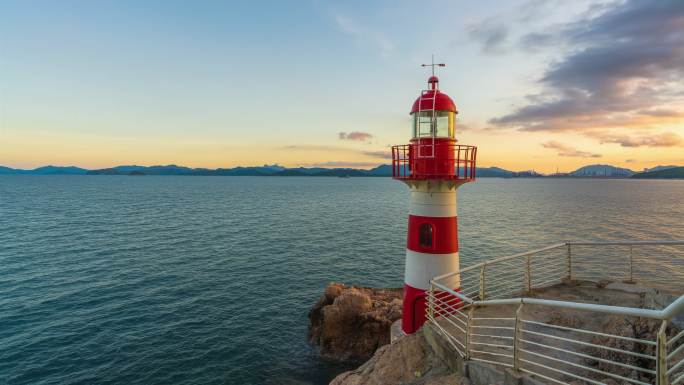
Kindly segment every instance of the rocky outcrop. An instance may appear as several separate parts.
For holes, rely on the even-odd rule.
[[[327,286],[323,295],[309,313],[309,341],[320,346],[320,352],[324,357],[338,361],[355,360],[364,360],[370,358],[378,348],[390,342],[390,332],[391,324],[396,320],[401,318],[402,301],[403,289],[378,289],[350,286],[337,283],[332,283]]]
[[[444,361],[440,359],[425,338],[423,330],[414,334],[406,336],[392,344],[381,347],[370,360],[355,370],[343,373],[335,378],[329,385],[379,385],[394,384],[417,385],[458,385],[463,383],[462,379],[451,371]]]
[[[629,338],[651,341],[655,341],[658,332],[661,325],[661,321],[642,318],[607,316],[602,323],[602,332],[618,335]],[[654,360],[622,354],[617,352],[604,349],[590,348],[587,352],[593,356],[634,366],[654,370],[656,365]],[[655,355],[655,347],[628,340],[599,336],[595,336],[590,343],[621,350],[636,351],[648,355]],[[643,382],[653,382],[656,378],[652,374],[634,370],[595,360],[587,359],[586,364],[594,366],[600,370],[610,372],[624,377],[637,379]],[[680,332],[679,328],[673,325],[667,325],[666,334],[668,341]],[[593,378],[601,379],[598,375]]]
[[[552,375],[555,379],[559,374],[539,370],[539,378],[513,369],[508,370],[479,361],[461,359],[447,339],[437,333],[445,330],[428,324],[417,333],[403,337],[388,345],[392,321],[401,318],[401,289],[389,290],[349,287],[339,284],[331,284],[310,314],[310,337],[312,342],[320,344],[323,355],[339,359],[360,358],[375,351],[371,359],[355,370],[343,373],[333,380],[332,385],[408,384],[415,385],[471,383],[475,385],[505,384],[510,385],[541,384],[544,375]],[[662,321],[620,315],[594,314],[582,310],[526,304],[522,313],[525,320],[536,321],[524,328],[530,332],[544,332],[549,338],[556,335],[552,348],[541,352],[575,366],[577,375],[611,385],[628,384],[625,378],[650,383],[654,381],[655,360],[635,354],[626,354],[619,351],[634,352],[653,356],[656,347],[641,340],[654,341]],[[639,308],[662,308],[669,298],[660,292],[620,283],[610,283],[598,288],[594,282],[577,282],[570,285],[557,285],[527,293],[531,297]],[[474,319],[511,319],[520,307],[516,305],[474,307]],[[675,319],[667,324],[666,334],[668,341],[681,331],[681,324]],[[684,351],[670,361],[676,362],[684,356]],[[566,381],[574,381],[573,377],[560,378]],[[589,332],[572,331],[566,328],[585,330]],[[560,326],[555,329],[542,324]],[[682,368],[674,374],[684,373]],[[573,341],[584,341],[580,345]]]

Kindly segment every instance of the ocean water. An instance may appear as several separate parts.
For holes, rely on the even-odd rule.
[[[386,178],[214,177],[41,176],[0,176],[0,384],[325,384],[346,366],[323,361],[306,341],[307,313],[330,281],[392,288],[402,285],[408,190],[403,184]],[[462,265],[568,240],[659,239],[684,239],[684,181],[529,179],[481,179],[459,189],[459,226]]]

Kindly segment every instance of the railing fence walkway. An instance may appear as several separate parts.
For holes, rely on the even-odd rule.
[[[479,263],[433,279],[428,294],[427,318],[458,355],[465,359],[481,361],[531,374],[549,382],[564,384],[570,382],[604,384],[610,379],[619,383],[649,385],[684,385],[684,332],[674,325],[673,320],[684,318],[684,247],[684,241],[630,242],[570,242]],[[646,307],[631,303],[627,306],[600,304],[601,291],[594,289],[610,282],[621,282],[625,288],[647,286],[655,289]],[[564,299],[534,298],[536,291],[542,292],[564,283],[569,287],[575,286],[600,303],[588,303],[584,297],[581,302]],[[647,298],[641,293],[636,293],[633,298]],[[661,293],[677,293],[669,297]],[[662,299],[670,299],[669,304]]]

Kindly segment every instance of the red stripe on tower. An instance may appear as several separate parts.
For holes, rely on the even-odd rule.
[[[458,252],[457,222],[457,217],[434,217],[409,215],[407,239],[407,249],[418,252],[434,254],[442,254]]]
[[[457,110],[451,98],[438,90],[438,79],[433,75],[428,81],[430,89],[424,90],[414,103],[411,112],[413,119],[413,135],[409,145],[393,146],[393,177],[408,184],[411,192],[410,211],[408,223],[405,274],[405,285],[402,321],[402,328],[405,333],[415,333],[426,320],[426,294],[432,278],[459,270],[459,253],[456,190],[461,184],[474,180],[476,147],[456,144],[454,123]]]

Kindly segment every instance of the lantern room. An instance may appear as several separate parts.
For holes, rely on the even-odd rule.
[[[422,91],[413,104],[410,113],[412,117],[412,129],[409,144],[393,146],[393,178],[403,180],[424,180],[428,179],[449,180],[464,183],[475,179],[476,146],[457,145],[455,117],[457,113],[456,105],[450,97],[439,90],[439,79],[433,75],[428,80],[428,89]]]
[[[415,139],[435,137],[455,139],[455,115],[458,113],[454,102],[448,95],[439,91],[439,79],[435,76],[431,76],[428,80],[430,89],[423,91],[413,104],[411,112],[413,119],[413,125],[412,138]]]

